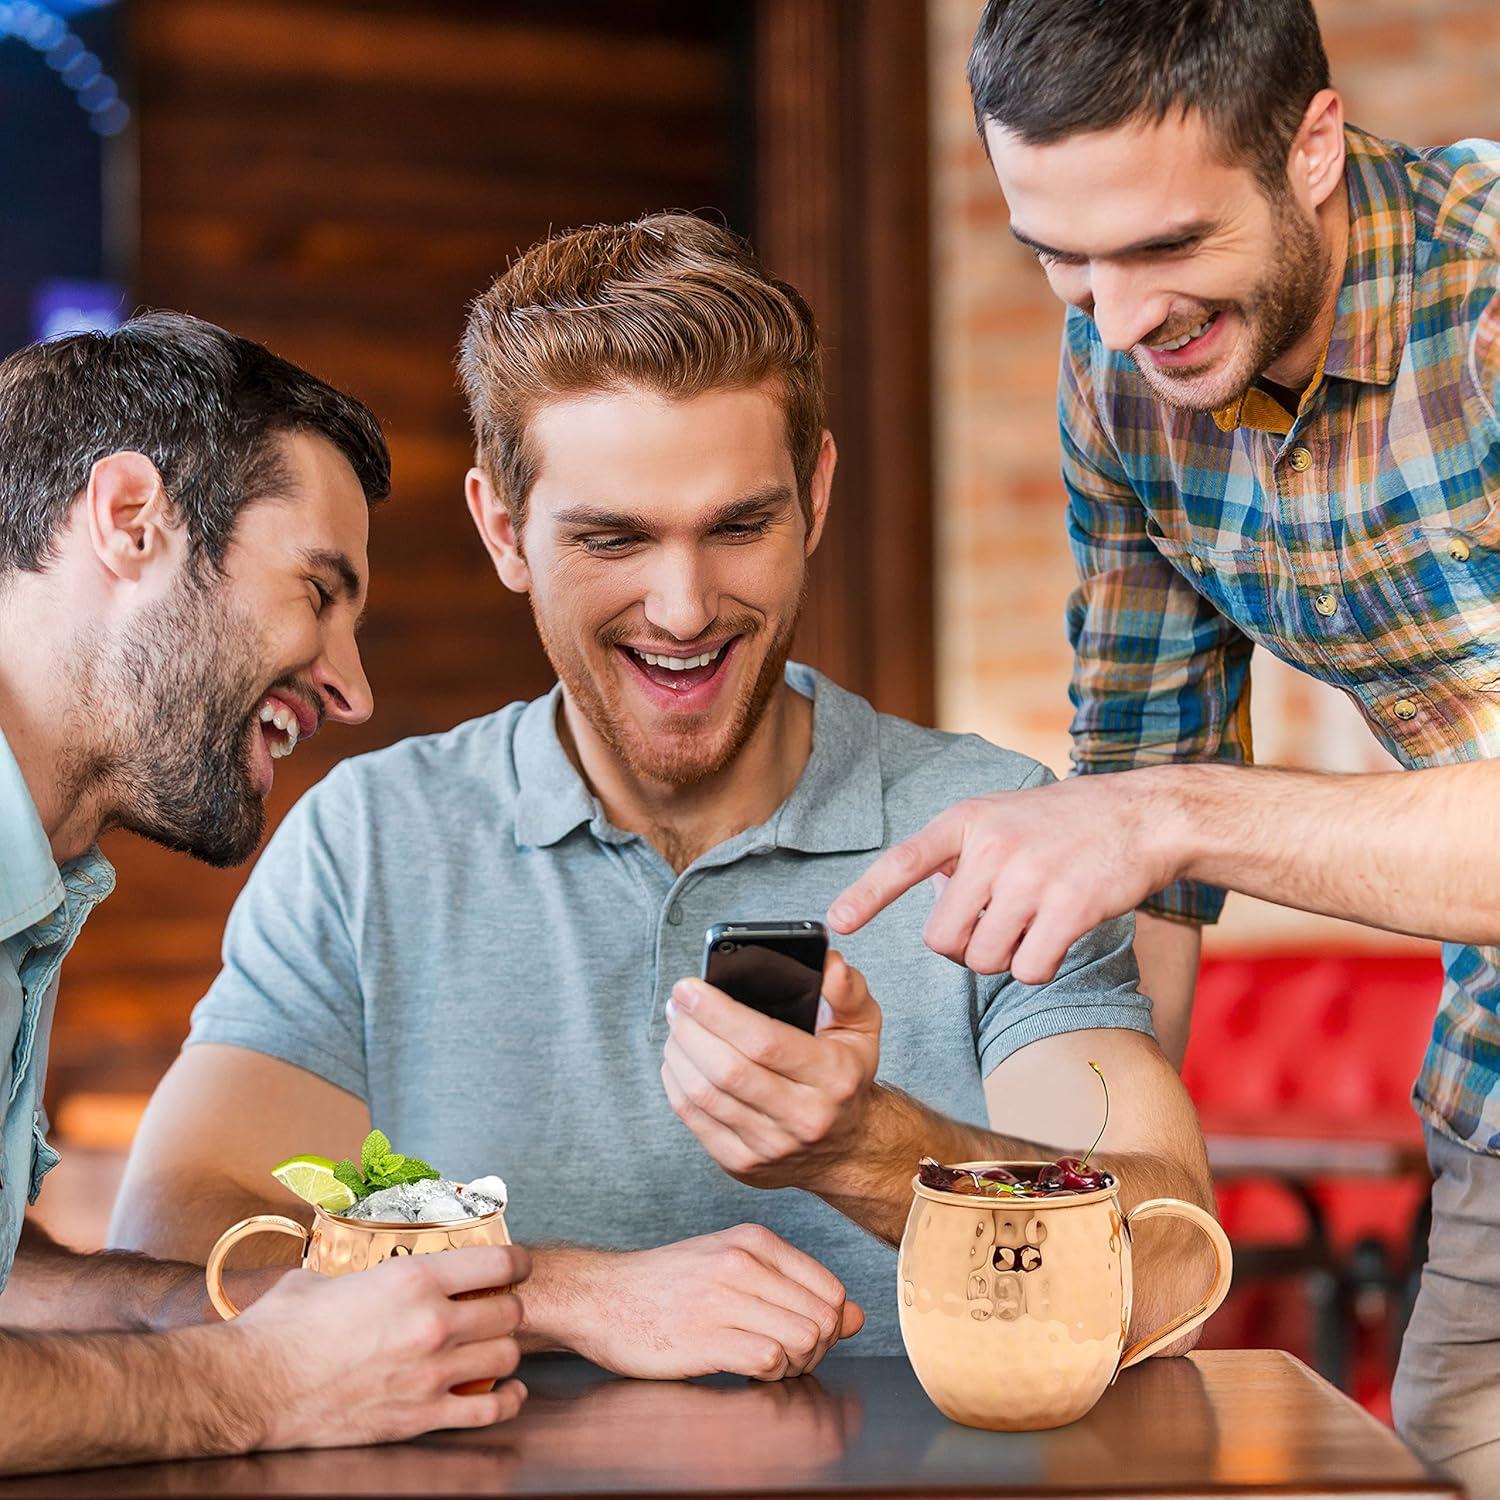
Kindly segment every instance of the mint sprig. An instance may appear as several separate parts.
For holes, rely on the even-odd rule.
[[[347,1158],[336,1163],[333,1169],[334,1177],[353,1192],[357,1199],[364,1199],[379,1190],[424,1180],[436,1180],[441,1174],[423,1160],[392,1151],[388,1137],[377,1129],[371,1131],[362,1144],[360,1166]]]

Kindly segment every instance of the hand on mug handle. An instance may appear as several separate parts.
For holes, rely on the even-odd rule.
[[[1231,1282],[1233,1257],[1228,1239],[1218,1221],[1203,1209],[1180,1199],[1162,1198],[1145,1201],[1125,1215],[1127,1233],[1136,1224],[1152,1217],[1176,1217],[1186,1219],[1205,1234],[1213,1247],[1216,1261],[1214,1279],[1206,1296],[1192,1307],[1126,1348],[1117,1367],[1116,1374],[1136,1364],[1195,1329],[1216,1311],[1226,1296]]]

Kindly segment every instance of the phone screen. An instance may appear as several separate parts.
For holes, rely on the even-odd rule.
[[[811,1033],[815,1031],[827,942],[826,930],[820,923],[793,923],[777,924],[719,924],[706,934],[704,980],[759,1013]]]

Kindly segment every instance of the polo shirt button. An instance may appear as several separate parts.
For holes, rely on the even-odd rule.
[[[1331,592],[1326,591],[1319,594],[1314,601],[1314,607],[1319,614],[1325,617],[1331,617],[1337,612],[1338,602],[1336,595]]]
[[[1307,471],[1312,461],[1310,452],[1304,447],[1299,445],[1291,450],[1289,457],[1290,466],[1297,472]]]
[[[1467,540],[1459,535],[1450,540],[1447,550],[1450,558],[1456,562],[1462,563],[1468,561],[1471,555],[1471,547]]]
[[[1418,712],[1417,705],[1410,700],[1402,697],[1396,701],[1393,707],[1394,716],[1403,721],[1409,721],[1415,718]]]
[[[1197,576],[1202,577],[1206,571],[1205,565],[1200,557],[1195,554],[1190,557],[1190,567],[1193,573]]]
[[[681,904],[674,902],[667,911],[667,921],[672,925],[680,925],[683,920],[683,910]]]

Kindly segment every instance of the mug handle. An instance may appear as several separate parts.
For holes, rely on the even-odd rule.
[[[223,1284],[224,1263],[230,1250],[241,1241],[259,1233],[274,1232],[298,1239],[305,1250],[310,1232],[291,1218],[278,1215],[257,1215],[242,1220],[222,1234],[210,1254],[205,1269],[208,1297],[222,1319],[228,1320],[237,1316],[240,1311],[226,1294]]]
[[[1227,1294],[1231,1283],[1233,1257],[1229,1241],[1218,1221],[1203,1209],[1186,1201],[1170,1198],[1158,1198],[1139,1204],[1125,1216],[1127,1229],[1148,1218],[1167,1216],[1186,1219],[1202,1231],[1212,1244],[1216,1261],[1214,1280],[1207,1295],[1192,1307],[1128,1347],[1123,1354],[1116,1373],[1129,1368],[1202,1324],[1217,1310]]]

